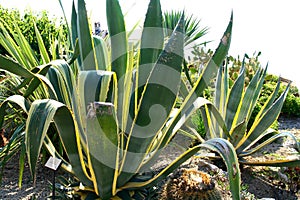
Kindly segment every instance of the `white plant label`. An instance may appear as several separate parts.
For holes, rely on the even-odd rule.
[[[62,161],[61,159],[57,158],[51,156],[48,160],[45,165],[46,167],[56,171],[60,165]]]

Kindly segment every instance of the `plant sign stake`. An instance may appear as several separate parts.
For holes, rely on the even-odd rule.
[[[48,160],[45,165],[46,167],[51,169],[52,171],[53,169],[53,176],[52,191],[52,199],[54,200],[55,198],[55,180],[56,172],[60,165],[62,160],[55,157],[53,157],[51,156]]]

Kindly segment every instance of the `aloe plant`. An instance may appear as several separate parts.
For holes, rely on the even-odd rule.
[[[287,166],[296,166],[300,164],[300,160],[270,160],[255,162],[249,162],[243,158],[256,152],[281,137],[291,137],[295,142],[295,147],[300,151],[300,145],[294,135],[286,132],[282,133],[278,133],[270,126],[277,120],[290,86],[290,84],[287,85],[283,93],[276,99],[280,86],[280,79],[279,79],[275,89],[264,104],[259,112],[255,117],[255,119],[252,125],[247,126],[254,108],[258,100],[265,79],[267,68],[263,69],[257,65],[257,70],[253,77],[245,88],[245,66],[243,62],[240,72],[233,84],[231,88],[229,88],[229,84],[228,65],[222,66],[219,69],[215,86],[214,99],[214,103],[213,107],[219,112],[213,113],[206,107],[201,108],[202,117],[204,121],[207,133],[205,138],[198,135],[199,141],[205,141],[205,139],[215,138],[223,138],[229,141],[235,148],[240,163],[251,165]],[[264,141],[260,140],[263,138],[269,138]]]
[[[153,177],[145,178],[139,174],[149,169],[162,149],[166,147],[179,129],[197,109],[206,105],[211,107],[211,103],[200,96],[209,81],[213,78],[226,55],[230,44],[232,25],[232,17],[215,53],[190,92],[185,98],[179,109],[175,108],[176,101],[182,84],[181,75],[183,56],[184,36],[184,13],[181,17],[166,45],[164,45],[162,23],[162,14],[159,0],[150,0],[140,44],[141,48],[138,52],[139,57],[138,61],[133,60],[135,50],[128,44],[123,15],[118,0],[106,0],[107,15],[110,38],[110,48],[106,48],[106,43],[92,37],[88,24],[84,0],[77,0],[77,10],[73,4],[71,38],[75,55],[79,55],[78,62],[72,65],[64,60],[55,60],[46,65],[38,66],[39,72],[32,72],[7,58],[0,57],[0,67],[27,79],[27,88],[29,95],[35,90],[37,85],[41,83],[47,87],[51,98],[32,101],[25,96],[15,95],[8,98],[0,104],[0,125],[2,125],[7,105],[11,103],[23,109],[27,115],[25,134],[26,151],[31,173],[35,177],[35,167],[43,144],[52,156],[59,157],[63,162],[62,167],[77,178],[81,184],[74,191],[87,195],[93,194],[105,200],[115,196],[123,198],[129,198],[129,191],[149,187],[164,178],[181,164],[196,153],[201,148],[207,148],[217,152],[224,160],[227,165],[233,199],[239,199],[240,191],[240,174],[237,157],[233,146],[226,140],[219,138],[215,138],[189,149],[180,156],[158,174]],[[66,157],[59,153],[49,137],[48,130],[51,125],[55,126],[63,145]],[[47,79],[44,75],[40,71],[47,71]],[[149,38],[158,38],[150,43]],[[106,60],[98,60],[104,56]]]

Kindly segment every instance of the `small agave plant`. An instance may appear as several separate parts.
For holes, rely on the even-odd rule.
[[[147,12],[138,51],[128,41],[123,15],[118,0],[107,0],[106,5],[110,44],[100,38],[92,35],[89,27],[84,0],[77,0],[77,7],[73,0],[70,40],[72,53],[68,61],[62,60],[54,60],[44,65],[38,66],[33,70],[29,70],[10,58],[0,55],[0,68],[20,76],[24,81],[21,86],[25,86],[25,95],[14,95],[1,102],[0,111],[0,125],[2,126],[7,106],[11,104],[25,111],[27,116],[26,125],[24,130],[26,151],[31,173],[34,178],[37,163],[42,146],[46,148],[51,155],[62,159],[62,168],[74,176],[79,183],[71,190],[83,198],[97,198],[106,199],[117,198],[130,199],[135,191],[152,186],[166,177],[184,162],[198,152],[200,148],[207,148],[220,154],[227,166],[233,199],[240,199],[240,173],[235,149],[228,140],[220,138],[212,138],[192,148],[188,149],[159,173],[152,177],[141,176],[157,158],[161,150],[166,147],[180,128],[196,110],[207,105],[208,109],[215,113],[209,101],[200,97],[210,81],[214,77],[227,54],[230,45],[232,26],[232,17],[220,43],[214,54],[190,92],[185,97],[179,108],[175,108],[182,84],[181,76],[184,53],[184,13],[181,17],[165,46],[161,6],[159,0],[151,0]],[[62,153],[54,144],[49,135],[49,129],[57,130],[63,149]],[[36,89],[42,87],[48,92],[47,98],[33,100],[29,98]]]
[[[250,82],[249,82],[245,88],[245,62],[243,61],[238,77],[233,83],[232,87],[229,89],[229,78],[227,65],[220,67],[218,73],[215,85],[215,88],[213,104],[209,106],[213,107],[213,110],[217,110],[217,112],[212,112],[208,109],[208,104],[201,108],[201,114],[207,131],[206,138],[203,138],[199,135],[197,136],[200,142],[213,138],[223,138],[229,141],[234,146],[240,163],[251,165],[284,166],[299,166],[300,160],[286,160],[282,159],[278,160],[269,160],[258,162],[248,161],[243,158],[256,152],[281,137],[291,137],[295,142],[295,147],[300,152],[300,145],[299,143],[293,134],[286,132],[282,133],[278,133],[270,127],[277,119],[279,115],[290,86],[290,84],[287,85],[285,91],[277,98],[280,86],[280,79],[279,79],[275,89],[256,116],[253,124],[249,127],[248,125],[251,115],[261,92],[264,81],[266,75],[267,67],[264,69],[257,66],[257,70]],[[261,138],[267,138],[266,140],[262,141]]]

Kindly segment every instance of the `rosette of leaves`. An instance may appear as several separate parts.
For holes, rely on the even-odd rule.
[[[223,138],[229,141],[235,148],[240,163],[251,165],[282,166],[297,166],[300,164],[300,160],[295,159],[291,160],[286,159],[274,160],[268,160],[253,162],[247,161],[244,157],[248,156],[258,151],[281,137],[291,137],[295,142],[295,147],[299,152],[300,148],[300,145],[296,137],[292,134],[287,132],[279,133],[275,130],[271,128],[272,124],[276,121],[279,115],[290,86],[290,84],[287,85],[285,89],[278,98],[277,98],[280,87],[280,77],[275,88],[263,104],[253,123],[249,125],[248,123],[257,102],[264,83],[264,79],[266,75],[267,68],[258,68],[248,85],[245,88],[245,62],[243,61],[238,77],[234,82],[231,88],[229,86],[229,79],[227,65],[220,67],[218,73],[215,85],[214,102],[212,106],[214,109],[218,110],[217,114],[210,112],[207,105],[203,108],[201,108],[202,117],[207,131],[206,138],[202,138],[199,134],[199,141],[205,141],[205,139],[215,138]]]

